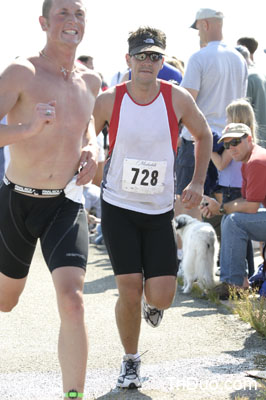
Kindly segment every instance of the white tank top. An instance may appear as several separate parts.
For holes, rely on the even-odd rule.
[[[116,86],[116,96],[109,129],[109,139],[110,147],[109,156],[105,165],[102,189],[103,193],[103,199],[110,204],[126,209],[149,214],[162,214],[172,209],[174,202],[174,165],[177,148],[178,130],[178,122],[172,104],[172,85],[160,80],[160,91],[154,100],[148,104],[143,105],[135,102],[128,94],[126,82]]]

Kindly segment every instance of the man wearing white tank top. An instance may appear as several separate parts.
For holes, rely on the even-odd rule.
[[[181,88],[157,79],[158,72],[163,66],[166,43],[166,36],[162,31],[148,27],[141,28],[131,33],[128,39],[129,50],[125,60],[132,72],[132,79],[102,93],[97,99],[94,112],[97,134],[101,131],[105,123],[109,123],[109,136],[110,152],[105,166],[102,187],[102,228],[105,242],[116,278],[119,296],[116,306],[116,320],[122,344],[125,351],[117,384],[120,388],[133,388],[141,386],[140,371],[140,357],[138,350],[141,320],[141,303],[144,318],[149,325],[156,327],[160,324],[164,310],[171,306],[176,291],[177,253],[172,221],[174,202],[174,164],[177,150],[178,126],[180,120],[194,136],[196,164],[192,182],[184,189],[182,200],[185,206],[190,209],[199,205],[202,199],[203,187],[212,147],[212,135],[206,120],[189,93]]]

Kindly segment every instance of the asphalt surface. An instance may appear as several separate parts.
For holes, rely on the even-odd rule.
[[[125,399],[140,400],[157,399],[203,400],[214,399],[219,400],[236,399],[238,395],[248,399],[266,399],[257,385],[257,381],[247,376],[246,371],[261,369],[266,371],[266,340],[260,336],[247,324],[234,315],[223,305],[217,306],[206,300],[200,300],[183,294],[178,290],[172,307],[166,311],[161,325],[155,329],[151,328],[143,320],[139,351],[145,353],[142,357],[141,373],[143,382],[141,390],[127,391],[120,391],[115,388],[123,353],[115,323],[114,308],[118,295],[109,259],[104,247],[90,246],[89,260],[84,291],[87,324],[89,333],[90,349],[86,379],[85,400]],[[57,343],[59,324],[55,295],[49,271],[45,265],[39,247],[37,247],[25,290],[16,308],[9,314],[0,313],[0,399],[24,400],[62,400],[62,394],[60,370],[57,356]]]

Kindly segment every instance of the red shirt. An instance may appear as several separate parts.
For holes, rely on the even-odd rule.
[[[262,203],[265,208],[266,206],[266,149],[265,149],[258,145],[254,145],[254,146],[249,159],[247,162],[242,164],[242,175],[243,179],[242,184],[242,197],[251,202],[257,202]]]

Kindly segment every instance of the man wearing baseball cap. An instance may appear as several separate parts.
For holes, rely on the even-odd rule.
[[[211,18],[214,18],[222,20],[224,16],[222,12],[207,8],[202,8],[197,12],[196,17],[194,22],[191,26],[191,28],[195,29],[199,29],[197,27],[197,21]]]
[[[224,300],[229,298],[230,290],[230,286],[246,289],[249,285],[247,278],[246,265],[246,253],[247,243],[249,239],[251,240],[265,242],[266,236],[266,150],[260,146],[253,143],[250,128],[244,124],[237,123],[230,123],[224,130],[220,140],[224,143],[225,151],[229,151],[231,156],[234,160],[242,162],[242,175],[243,179],[242,188],[242,197],[222,205],[210,197],[204,196],[204,205],[201,206],[202,215],[209,218],[215,215],[224,215],[222,221],[221,228],[222,238],[221,245],[220,262],[221,272],[220,276],[221,284],[215,288],[217,295]]]
[[[225,139],[230,138],[235,138],[239,139],[245,137],[249,135],[251,136],[251,131],[249,127],[245,124],[241,123],[229,123],[225,128],[222,133],[222,135],[218,142],[219,143],[223,142],[226,143]],[[227,148],[229,145],[229,144],[228,144],[224,147]],[[235,142],[239,144],[241,141],[238,143],[239,142]],[[229,143],[231,143],[230,140]],[[235,146],[237,145],[232,145]]]
[[[196,157],[197,161],[193,178],[183,193],[183,200],[188,208],[197,207],[202,199],[203,187],[212,146],[212,135],[204,117],[187,91],[177,86],[156,78],[162,67],[166,45],[166,36],[162,31],[149,27],[140,27],[137,31],[129,33],[126,60],[132,72],[132,79],[109,89],[98,96],[94,111],[96,131],[100,132],[107,120],[109,127],[110,151],[105,165],[102,186],[102,229],[105,242],[115,275],[119,294],[116,306],[116,320],[122,344],[125,351],[117,384],[121,388],[135,388],[141,386],[140,369],[141,358],[138,351],[141,323],[141,303],[145,321],[153,328],[158,327],[162,319],[164,310],[170,307],[176,291],[177,253],[172,222],[174,202],[174,166],[178,135],[178,123],[182,119],[183,124],[189,127],[195,139]]]
[[[226,124],[226,107],[232,101],[246,96],[247,82],[248,73],[246,64],[244,59],[235,49],[228,46],[223,42],[223,20],[224,16],[221,11],[207,8],[201,8],[197,13],[191,28],[196,29],[200,39],[200,43],[204,43],[204,46],[190,57],[188,61],[184,76],[180,85],[186,89],[192,95],[198,106],[205,116],[212,131],[220,135]],[[193,139],[189,130],[185,127],[182,131],[182,139],[177,158],[177,195],[180,195],[190,180],[193,173],[194,163],[194,150]],[[187,213],[178,200],[176,203],[176,213]],[[191,216],[200,218],[200,214],[198,209],[193,209],[188,212]]]
[[[153,37],[149,37],[149,32],[143,32],[137,35],[133,35],[129,42],[129,53],[133,55],[145,50],[154,51],[159,53],[165,56],[165,50],[166,42],[164,36],[160,34],[159,30]],[[176,81],[179,85],[182,80],[182,73],[178,69],[166,62],[164,62],[162,68],[159,70],[157,78],[162,79],[168,81]],[[122,83],[126,81],[131,80],[131,69],[129,69],[124,75],[121,80]]]

